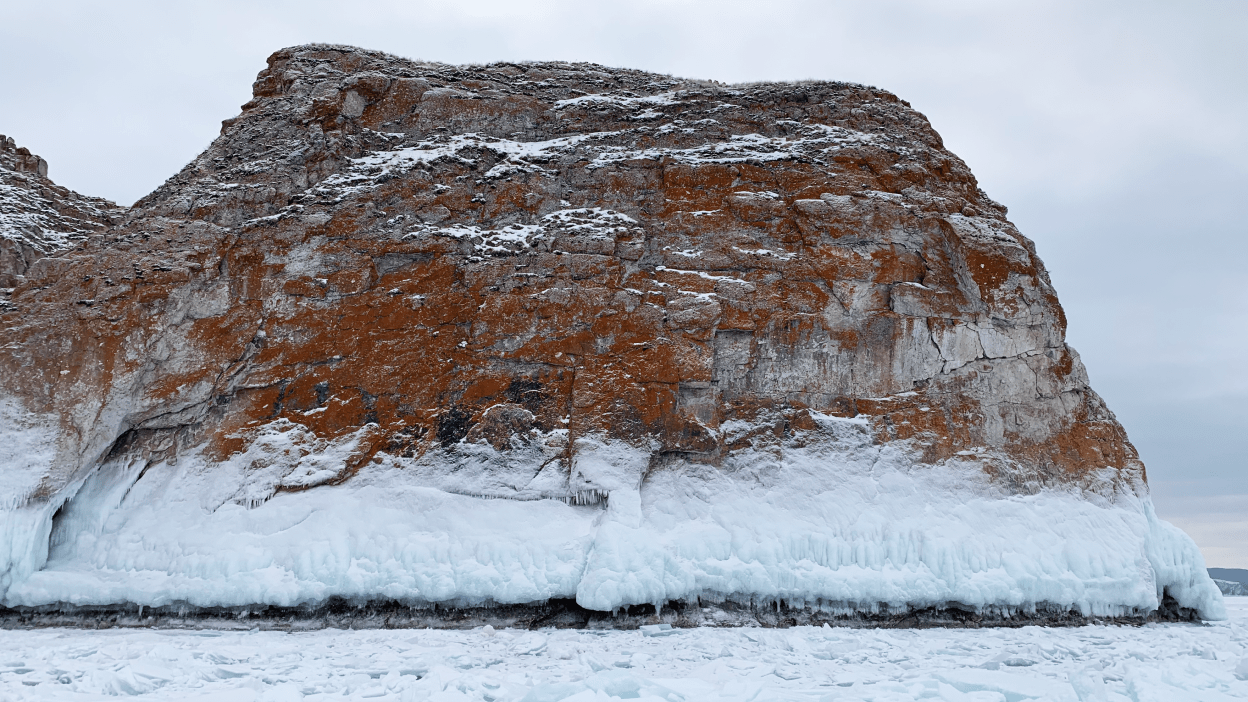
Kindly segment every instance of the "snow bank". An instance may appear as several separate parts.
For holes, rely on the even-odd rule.
[[[919,465],[898,445],[873,446],[864,422],[817,416],[821,429],[779,449],[738,451],[720,468],[685,462],[646,474],[649,450],[581,438],[568,487],[608,493],[607,507],[574,505],[558,499],[489,499],[456,493],[445,475],[431,488],[427,472],[398,459],[369,465],[347,483],[278,494],[252,507],[238,501],[238,468],[189,457],[137,471],[132,465],[108,464],[92,477],[57,519],[47,566],[7,588],[5,605],[138,603],[152,606],[182,602],[200,606],[296,605],[335,596],[428,602],[521,603],[566,596],[595,611],[701,597],[789,602],[824,607],[874,609],[881,605],[943,606],[949,603],[1029,611],[1054,604],[1103,617],[1155,610],[1164,590],[1208,619],[1224,618],[1222,600],[1190,538],[1156,517],[1149,499],[1125,492],[1111,499],[1056,491],[1024,496],[999,494],[975,464]]]

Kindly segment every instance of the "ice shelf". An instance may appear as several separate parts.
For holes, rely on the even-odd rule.
[[[3,512],[0,539],[13,555],[2,588],[6,606],[142,604],[211,607],[308,604],[335,597],[469,605],[523,603],[569,597],[591,611],[703,598],[785,602],[789,606],[848,608],[969,606],[1026,612],[1057,605],[1090,616],[1135,616],[1158,608],[1164,593],[1206,619],[1224,619],[1223,601],[1194,543],[1181,531],[1156,517],[1147,493],[1088,494],[1065,490],[1005,495],[977,471],[957,462],[922,466],[900,444],[873,445],[862,422],[817,415],[823,438],[775,451],[738,451],[719,468],[691,463],[643,475],[646,450],[603,443],[576,467],[580,479],[606,488],[606,505],[581,505],[558,499],[490,499],[435,486],[397,459],[370,464],[347,483],[277,493],[257,504],[236,499],[241,467],[190,455],[138,469],[134,462],[114,461],[95,471],[53,518],[50,507]]]

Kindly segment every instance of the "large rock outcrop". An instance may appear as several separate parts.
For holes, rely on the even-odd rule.
[[[1190,539],[1152,516],[1142,463],[1064,339],[1064,314],[1036,251],[917,111],[887,91],[843,83],[725,85],[584,64],[534,63],[452,68],[341,46],[304,46],[276,52],[254,85],[254,98],[201,156],[127,212],[123,222],[27,269],[4,309],[0,396],[6,442],[0,588],[7,604],[292,605],[339,596],[412,602],[521,603],[571,596],[590,609],[706,598],[781,599],[849,608],[966,606],[1137,615],[1172,601],[1215,617],[1221,604]]]
[[[13,138],[0,134],[0,289],[12,288],[22,282],[21,278],[35,261],[81,241],[89,234],[101,231],[118,220],[124,210],[104,199],[84,196],[54,184],[48,177],[48,162],[23,147],[17,147]]]

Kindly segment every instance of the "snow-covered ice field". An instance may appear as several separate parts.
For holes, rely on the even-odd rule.
[[[626,699],[755,701],[772,700],[948,700],[966,702],[1033,700],[1173,701],[1248,699],[1248,598],[1227,598],[1229,620],[1206,625],[1095,626],[1072,628],[882,630],[835,628],[662,630],[658,631],[329,630],[296,633],[169,630],[13,630],[0,632],[0,700],[105,700],[123,696],[149,700],[465,700],[545,702]]]

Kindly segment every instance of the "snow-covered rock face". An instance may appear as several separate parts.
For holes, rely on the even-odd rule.
[[[290,604],[336,597],[513,604],[567,596],[594,610],[693,598],[779,599],[840,607],[968,605],[1025,611],[1055,606],[1101,616],[1154,610],[1164,593],[1206,617],[1219,616],[1220,600],[1190,540],[1152,515],[1141,462],[1065,342],[1063,313],[1035,251],[918,113],[887,92],[840,83],[722,85],[583,64],[506,64],[466,68],[413,62],[347,47],[311,46],[278,51],[254,86],[255,96],[202,156],[130,210],[126,223],[27,273],[5,307],[0,386],[7,444],[37,447],[10,461],[25,492],[0,501],[0,591],[6,604]]]
[[[23,147],[18,147],[12,137],[0,135],[0,288],[7,299],[8,291],[22,282],[22,276],[38,259],[52,255],[117,221],[125,211],[113,203],[99,198],[83,196],[56,185],[48,179],[48,162]],[[7,301],[0,297],[0,305]]]

